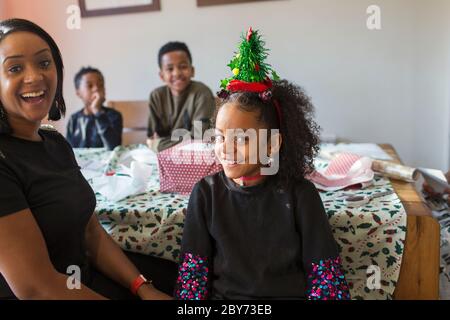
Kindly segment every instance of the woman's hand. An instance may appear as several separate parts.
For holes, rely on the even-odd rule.
[[[174,298],[158,290],[150,284],[145,284],[141,286],[137,292],[138,296],[143,300],[173,300]]]
[[[91,261],[96,268],[106,276],[128,289],[133,281],[140,273],[131,261],[127,257],[115,241],[106,232],[100,224],[96,215],[94,213],[86,228],[86,244],[91,257]],[[149,283],[145,283],[138,288],[137,295],[144,300],[164,300],[171,299],[171,297],[159,291]]]

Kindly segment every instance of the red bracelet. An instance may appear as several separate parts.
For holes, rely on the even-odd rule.
[[[130,287],[131,292],[135,295],[137,295],[137,292],[142,285],[147,283],[151,283],[151,281],[148,281],[141,273],[132,283]]]

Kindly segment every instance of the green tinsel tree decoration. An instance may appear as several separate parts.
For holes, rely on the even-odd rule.
[[[246,34],[242,34],[241,38],[242,38],[239,48],[239,52],[237,52],[228,65],[233,73],[232,77],[225,79],[221,81],[221,88],[226,89],[231,80],[237,80],[251,83],[254,82],[261,82],[266,81],[270,73],[272,80],[279,80],[279,76],[277,74],[265,60],[267,59],[269,50],[265,48],[265,43],[257,30],[253,31],[251,27]]]

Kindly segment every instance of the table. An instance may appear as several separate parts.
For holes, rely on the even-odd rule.
[[[437,221],[431,216],[431,212],[421,199],[416,190],[413,184],[396,180],[391,180],[392,184],[395,190],[402,202],[408,215],[405,248],[399,279],[394,294],[394,299],[439,299],[439,279],[440,227]],[[390,155],[394,158],[394,162],[401,163],[400,159],[394,148],[388,144],[382,144],[381,147]]]

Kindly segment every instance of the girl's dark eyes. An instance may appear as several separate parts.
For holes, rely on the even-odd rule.
[[[216,143],[220,143],[224,142],[224,137],[221,135],[216,135],[213,137],[213,141]]]
[[[249,141],[249,137],[244,135],[242,136],[234,136],[233,139],[235,143],[240,144],[244,144]],[[214,142],[219,143],[223,143],[225,140],[224,136],[220,135],[213,136]]]
[[[49,67],[51,63],[50,60],[45,60],[40,62],[40,66],[43,68],[47,68]]]

